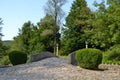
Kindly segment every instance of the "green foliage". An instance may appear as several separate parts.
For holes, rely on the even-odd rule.
[[[28,22],[24,23],[21,30],[20,28],[19,31],[19,35],[15,37],[14,36],[14,40],[12,44],[13,44],[11,50],[16,50],[23,51],[28,54],[30,54],[30,50],[29,47],[30,43],[29,42],[32,37],[32,33],[31,35],[32,31],[32,24],[29,20]]]
[[[18,37],[14,37],[14,39],[12,43],[10,51],[14,51],[15,50],[20,51],[24,51],[25,53],[25,48],[20,36],[16,36]]]
[[[60,38],[58,37],[61,37],[56,35],[58,30],[58,27],[54,25],[56,25],[56,24],[52,16],[47,14],[42,20],[41,18],[41,22],[39,22],[40,27],[39,25],[40,29],[38,30],[42,33],[40,33],[41,38],[41,42],[44,44],[45,48],[45,50],[52,52],[54,52],[55,42],[55,38],[58,39]]]
[[[42,51],[48,51],[53,52],[54,50],[55,42],[55,38],[57,42],[60,42],[60,34],[57,32],[56,32],[58,28],[59,27],[55,26],[55,22],[51,15],[46,14],[46,16],[37,23],[37,25],[30,24],[32,23],[30,22],[24,23],[22,29],[19,30],[19,35],[14,38],[13,44],[11,50],[16,50],[23,51],[28,54],[34,54],[38,53]],[[58,36],[59,38],[59,39],[57,38]]]
[[[67,39],[68,40],[64,39],[61,41],[61,46],[62,46],[61,50],[60,50],[60,55],[66,55],[66,56],[72,52],[73,52],[79,49],[79,48],[82,48],[85,47],[84,45],[85,45],[85,43],[83,43],[84,42],[84,40],[80,40],[81,39],[80,36],[76,36],[77,37],[71,38],[71,39]],[[78,44],[80,44],[78,45]],[[67,41],[67,42],[66,41]],[[66,42],[66,43],[65,42]]]
[[[45,51],[45,47],[44,44],[40,43],[40,42],[36,43],[36,45],[33,44],[33,45],[31,43],[30,50],[31,50],[31,54],[36,54]],[[33,43],[33,42],[32,42]]]
[[[55,21],[54,20],[51,16],[47,14],[42,20],[41,18],[41,21],[37,23],[37,25],[33,27],[32,35],[33,33],[33,38],[31,38],[30,43],[30,50],[32,53],[32,54],[37,52],[37,53],[42,51],[46,51],[44,50],[48,51],[53,52],[54,46],[54,40],[56,32],[57,27],[55,26],[53,25],[55,25]]]
[[[19,32],[20,35],[19,35],[22,42],[20,42],[24,44],[21,46],[23,46],[26,53],[29,54],[30,54],[30,52],[29,45],[30,45],[29,41],[32,37],[32,33],[31,35],[32,29],[32,24],[29,20],[28,22],[24,23],[22,28]]]
[[[58,56],[59,58],[63,58],[67,59],[69,57],[67,56]]]
[[[52,20],[50,22],[55,24],[53,25],[51,31],[53,32],[52,36],[53,40],[52,44],[49,44],[53,46],[54,53],[56,54],[56,50],[57,52],[56,48],[57,44],[60,44],[60,37],[61,33],[60,35],[59,30],[60,30],[62,23],[61,24],[62,20],[63,19],[65,14],[63,10],[62,11],[62,7],[66,2],[66,0],[48,0],[46,5],[45,8],[46,15],[52,16],[51,17]],[[50,48],[46,48],[49,49],[50,51]],[[46,32],[46,30],[43,31]]]
[[[2,57],[3,53],[3,45],[1,39],[0,41],[0,57]]]
[[[119,64],[120,62],[120,45],[116,45],[112,47],[107,51],[103,54],[103,63],[112,64]]]
[[[95,6],[98,7],[98,10],[95,11],[94,14],[95,17],[93,18],[92,23],[91,23],[93,27],[92,31],[93,35],[92,35],[90,43],[93,45],[91,46],[98,48],[102,50],[106,50],[110,48],[112,46],[116,44],[120,44],[120,36],[119,38],[120,34],[120,26],[119,28],[120,24],[120,13],[119,15],[120,9],[119,10],[120,4],[120,2],[117,0],[107,0],[108,4],[107,3],[106,5],[104,0],[99,4],[95,3]],[[107,8],[106,6],[107,4]]]
[[[67,17],[66,18],[66,22],[65,27],[63,33],[61,44],[62,48],[61,51],[62,49],[62,53],[60,54],[64,55],[68,55],[70,53],[79,49],[81,49],[85,47],[85,41],[89,39],[89,35],[88,33],[91,27],[89,23],[91,19],[92,13],[88,7],[87,8],[87,4],[85,0],[75,0],[72,5],[71,9]]]
[[[13,51],[9,53],[9,58],[12,64],[15,65],[22,64],[26,63],[27,59],[27,54],[23,53],[25,52],[17,51]]]
[[[94,49],[90,48],[92,49],[89,48],[87,49],[82,49],[77,51],[76,54],[76,59],[79,66],[83,68],[92,69],[97,69],[99,65],[102,61],[102,52],[101,51],[97,49]]]
[[[96,1],[94,4],[97,9],[96,11],[92,12],[90,10],[87,6],[85,0],[75,0],[72,5],[71,9],[67,17],[66,16],[66,21],[65,28],[63,30],[62,42],[61,46],[62,46],[61,52],[62,52],[61,54],[65,55],[69,54],[69,53],[85,47],[85,42],[87,39],[89,47],[95,48],[106,51],[108,49],[112,46],[116,44],[120,44],[120,25],[120,13],[119,15],[120,9],[120,1],[116,0],[110,0],[106,1],[108,2],[106,5],[105,0],[98,4]],[[107,8],[106,6],[107,4]]]
[[[0,64],[3,65],[9,65],[10,63],[9,57],[7,56],[3,56],[0,61]]]
[[[3,43],[0,39],[0,58],[6,55],[7,55],[7,50],[8,52],[9,47],[3,45]]]
[[[80,49],[85,48],[85,41],[88,41],[88,46],[92,48],[95,48],[106,51],[108,49],[112,46],[116,44],[120,44],[120,19],[120,1],[118,0],[107,0],[107,4],[105,0],[98,4],[96,1],[94,4],[97,9],[96,11],[91,11],[90,8],[87,7],[87,4],[85,0],[74,0],[74,1],[70,10],[67,17],[66,18],[66,22],[62,30],[62,38],[61,35],[59,32],[61,26],[61,22],[63,17],[64,12],[62,10],[62,6],[65,4],[66,0],[48,0],[46,7],[45,5],[46,16],[41,19],[37,24],[38,25],[34,25],[29,21],[23,24],[22,28],[19,31],[19,35],[14,38],[13,44],[11,50],[16,50],[23,51],[28,54],[33,54],[38,53],[42,51],[46,51],[55,52],[56,44],[59,44],[60,54],[63,55],[67,55],[72,52]],[[3,51],[2,53],[5,53],[0,43],[0,51]],[[0,24],[2,24],[2,20],[0,17]],[[0,33],[1,37],[2,35],[0,31]],[[0,25],[0,29],[1,31],[1,26]]]
[[[7,47],[3,45],[3,43],[1,39],[3,35],[1,31],[2,31],[2,27],[1,26],[3,23],[3,21],[1,17],[0,20],[0,58],[4,55],[6,54]]]

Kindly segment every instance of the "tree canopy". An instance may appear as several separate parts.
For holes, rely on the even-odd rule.
[[[73,51],[77,50],[81,48],[84,48],[85,42],[88,38],[87,34],[86,33],[90,27],[89,22],[92,17],[92,13],[91,11],[87,6],[87,4],[85,0],[75,0],[72,5],[71,9],[67,17],[66,18],[66,22],[64,31],[62,39],[63,44],[62,45],[63,49],[66,54],[68,54]]]
[[[55,50],[56,44],[60,44],[60,54],[63,55],[67,55],[70,53],[79,49],[85,48],[85,46],[88,42],[88,47],[93,48],[101,49],[101,50],[105,51],[111,47],[117,44],[120,44],[120,37],[119,39],[120,33],[120,8],[119,10],[120,5],[120,1],[118,0],[107,0],[107,4],[104,0],[100,3],[94,2],[94,6],[98,8],[94,11],[93,11],[87,6],[87,2],[84,0],[74,0],[71,8],[65,20],[64,28],[62,30],[62,37],[61,34],[59,32],[61,20],[63,18],[63,14],[64,14],[62,10],[62,6],[65,4],[66,0],[48,0],[47,4],[45,7],[45,16],[35,25],[33,24],[29,21],[23,24],[22,28],[19,30],[19,34],[14,39],[14,43],[13,49],[15,48],[19,48],[19,49],[24,51],[30,54],[38,53],[42,51],[46,51],[55,52]]]
[[[58,52],[57,54],[57,49],[56,48],[59,43],[60,45],[60,35],[59,31],[61,27],[61,23],[62,19],[63,18],[65,13],[64,12],[62,9],[62,7],[66,2],[66,0],[48,0],[47,4],[46,2],[45,10],[46,14],[50,15],[54,20],[55,25],[54,23],[53,27],[54,25],[54,36],[55,34],[54,39],[54,44],[53,42],[54,46],[54,54],[56,54],[57,56]]]

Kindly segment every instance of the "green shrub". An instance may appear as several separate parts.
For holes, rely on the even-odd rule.
[[[27,59],[27,54],[23,53],[25,52],[17,51],[13,51],[9,53],[9,58],[12,64],[15,65],[22,64],[26,63]]]
[[[9,65],[10,63],[9,57],[7,56],[3,56],[0,62],[1,65]]]
[[[112,64],[119,64],[120,62],[120,45],[116,45],[114,46],[107,51],[103,54],[103,63]]]
[[[113,61],[120,61],[120,52],[118,51],[110,51],[110,53],[108,55],[107,59]]]
[[[79,66],[83,68],[92,69],[98,69],[99,64],[102,62],[102,52],[100,50],[96,49],[93,49],[89,48],[87,49],[83,49],[76,51],[76,59]]]

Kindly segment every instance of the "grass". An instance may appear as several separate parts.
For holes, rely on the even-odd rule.
[[[68,56],[57,56],[60,58],[68,58]]]

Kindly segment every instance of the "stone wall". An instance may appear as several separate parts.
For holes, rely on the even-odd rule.
[[[40,52],[42,53],[35,54],[30,56],[30,62],[34,62],[39,61],[43,59],[52,57],[56,57],[53,53],[49,52]]]

